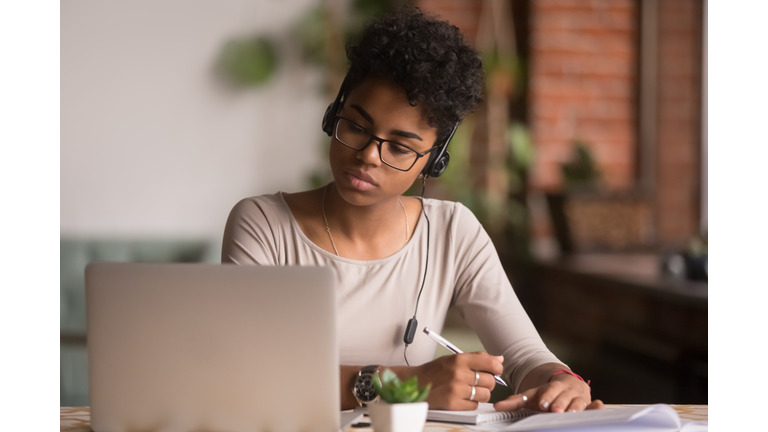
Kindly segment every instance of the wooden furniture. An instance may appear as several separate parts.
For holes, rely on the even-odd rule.
[[[538,262],[531,268],[529,291],[533,301],[529,311],[542,336],[563,347],[568,359],[560,358],[584,376],[593,379],[593,397],[602,399],[606,402],[622,401],[641,403],[662,400],[673,403],[706,403],[707,385],[708,312],[707,283],[689,281],[661,275],[658,257],[654,255],[638,255],[576,254],[561,259]]]
[[[60,407],[60,432],[90,432],[90,411],[89,407]],[[673,405],[673,407],[681,418],[698,421],[708,421],[708,405]],[[427,422],[425,431],[432,432],[444,432],[469,431],[473,430],[466,426],[446,423]],[[364,427],[362,428],[353,428],[349,431],[372,432],[372,427]],[[629,405],[610,405],[605,407],[608,409]]]

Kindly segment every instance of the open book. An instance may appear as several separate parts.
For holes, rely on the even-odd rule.
[[[488,431],[532,431],[544,429],[548,432],[567,431],[594,431],[598,432],[619,431],[665,431],[696,432],[708,430],[708,423],[685,420],[681,420],[675,410],[665,403],[648,406],[627,407],[564,413],[541,413],[526,417],[513,423],[503,423],[489,424],[481,427],[469,426],[473,429]]]

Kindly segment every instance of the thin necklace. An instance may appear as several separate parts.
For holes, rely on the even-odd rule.
[[[324,189],[324,193],[322,203],[322,211],[323,217],[325,224],[326,230],[328,234],[333,247],[334,251],[337,256],[340,256],[336,247],[332,236],[330,227],[329,227],[325,211],[325,203],[328,186],[331,184],[329,183]],[[402,202],[398,196],[398,201],[402,208],[405,216],[406,228],[406,234],[405,241],[403,245],[398,251],[399,252],[407,244],[409,237],[409,228],[408,215],[406,210]]]

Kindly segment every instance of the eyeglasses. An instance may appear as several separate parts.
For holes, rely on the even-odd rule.
[[[350,120],[341,117],[337,117],[334,137],[342,144],[354,150],[361,150],[366,147],[372,140],[377,142],[380,159],[383,163],[399,171],[409,171],[419,159],[432,151],[435,147],[425,152],[420,153],[398,142],[387,140],[377,137],[369,132],[364,128]]]

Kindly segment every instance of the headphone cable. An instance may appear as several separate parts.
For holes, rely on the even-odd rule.
[[[416,323],[417,322],[416,318],[421,295],[423,290],[426,278],[428,267],[429,250],[430,228],[430,222],[425,210],[424,201],[424,195],[426,184],[426,176],[424,176],[422,183],[421,199],[422,205],[422,213],[426,219],[427,225],[427,242],[426,251],[425,268],[421,286],[418,295],[412,322]],[[406,351],[409,344],[405,342],[404,353],[404,357],[406,365],[410,366],[407,358]]]
[[[424,203],[424,195],[426,183],[426,175],[423,179],[422,191],[421,193],[422,209],[422,213],[426,219],[427,225],[427,243],[426,250],[425,269],[421,286],[417,298],[417,300],[413,318],[415,319],[417,314],[420,298],[422,293],[426,278],[428,266],[429,250],[430,228],[430,222],[425,210]]]

